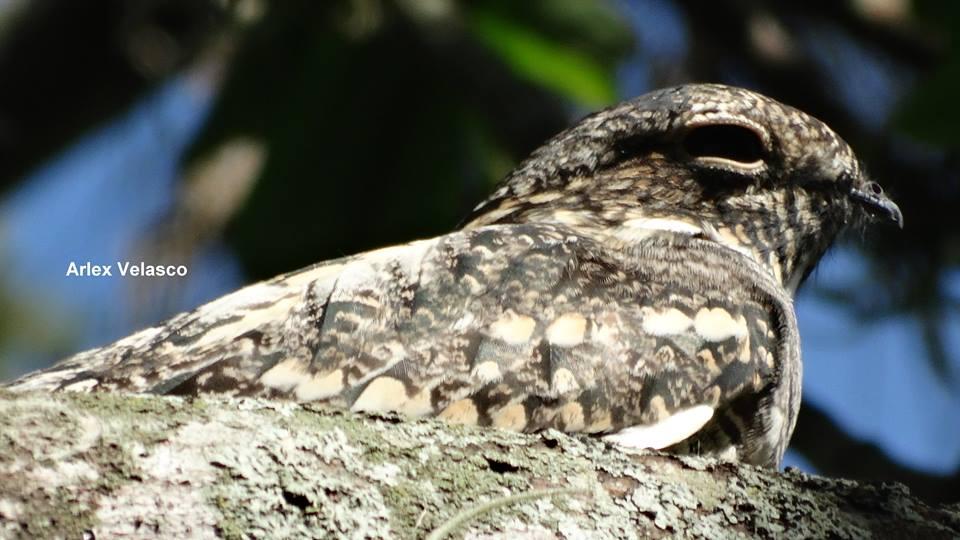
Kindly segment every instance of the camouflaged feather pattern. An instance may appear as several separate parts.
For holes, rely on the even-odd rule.
[[[82,353],[12,384],[15,390],[109,390],[191,395],[209,392],[327,402],[357,411],[398,411],[413,416],[439,416],[450,421],[531,431],[549,428],[610,436],[615,442],[718,455],[767,466],[778,466],[793,429],[800,402],[801,358],[791,295],[844,225],[861,215],[882,212],[901,222],[893,202],[872,192],[850,148],[819,121],[755,93],[716,85],[692,85],[656,92],[593,115],[534,152],[474,214],[463,230],[435,238],[326,262],[246,288],[108,346]],[[683,145],[691,130],[718,125],[754,133],[762,151],[760,164],[693,154]]]

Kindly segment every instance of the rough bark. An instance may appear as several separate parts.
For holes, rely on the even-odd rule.
[[[876,485],[812,476],[796,471],[778,472],[690,457],[682,458],[650,453],[628,454],[595,439],[572,437],[554,431],[532,435],[443,424],[437,421],[400,421],[395,417],[361,416],[317,406],[259,400],[217,398],[187,399],[106,394],[0,394],[0,537],[187,537],[419,538],[435,533],[436,537],[569,538],[735,538],[739,537],[882,538],[888,537],[953,538],[960,536],[960,506],[932,506],[914,497],[900,484]]]

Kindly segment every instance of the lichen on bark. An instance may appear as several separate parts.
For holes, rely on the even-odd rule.
[[[357,415],[316,405],[216,397],[191,399],[113,394],[0,394],[0,537],[79,537],[87,532],[97,536],[228,538],[274,537],[423,538],[430,534],[475,537],[536,538],[776,538],[791,537],[878,538],[898,533],[923,538],[960,537],[960,508],[926,504],[899,485],[875,485],[812,476],[796,471],[778,472],[700,458],[624,452],[602,441],[552,431],[526,434],[386,416]]]

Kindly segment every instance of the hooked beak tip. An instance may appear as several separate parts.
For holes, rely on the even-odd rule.
[[[858,189],[854,189],[851,193],[852,198],[863,205],[871,214],[875,215],[882,214],[898,225],[901,230],[904,226],[904,220],[902,212],[894,202],[881,193],[872,193]]]
[[[891,201],[888,201],[889,205],[888,211],[893,221],[897,224],[900,229],[903,229],[904,225],[904,220],[903,215],[901,211],[897,205]]]

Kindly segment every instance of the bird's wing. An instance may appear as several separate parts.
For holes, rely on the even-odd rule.
[[[16,381],[14,389],[122,390],[176,394],[217,393],[287,397],[301,401],[324,400],[355,411],[400,411],[414,416],[437,415],[453,421],[531,431],[551,427],[567,431],[613,434],[620,443],[659,447],[671,446],[707,425],[719,425],[730,408],[754,408],[779,379],[784,357],[798,354],[795,345],[781,336],[793,324],[792,310],[762,285],[740,258],[675,239],[648,242],[628,260],[613,260],[594,242],[556,225],[502,225],[473,229],[325,263],[249,287],[108,346],[77,355],[50,369]]]

